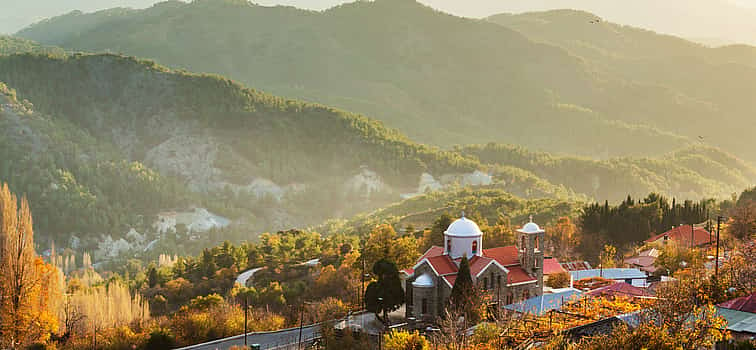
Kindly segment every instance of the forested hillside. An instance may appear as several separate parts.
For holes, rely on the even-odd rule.
[[[56,47],[50,47],[41,45],[38,43],[33,41],[11,36],[0,35],[0,54],[5,55],[34,52],[39,53],[47,53],[53,55],[60,55],[64,54],[64,50]]]
[[[28,100],[18,101],[15,92],[0,82],[0,178],[16,192],[29,198],[35,217],[35,226],[41,233],[42,240],[57,239],[59,243],[67,243],[71,233],[85,233],[82,238],[93,238],[86,233],[126,232],[129,227],[141,228],[150,224],[142,215],[154,214],[161,209],[176,207],[190,200],[190,194],[182,185],[161,175],[140,163],[124,159],[113,145],[95,138],[64,118],[56,118],[37,112]]]
[[[649,93],[667,88],[674,93],[669,103],[698,105],[695,110],[685,114],[661,113],[652,113],[658,106],[641,96],[629,100],[613,99],[607,101],[619,110],[628,108],[627,104],[638,104],[650,109],[645,113],[635,113],[628,122],[646,123],[696,138],[708,144],[719,145],[732,152],[754,160],[753,145],[750,135],[756,127],[756,119],[752,118],[756,103],[751,97],[756,88],[756,47],[744,45],[733,45],[715,48],[710,48],[679,38],[628,26],[623,26],[601,20],[594,15],[586,12],[570,10],[555,10],[517,15],[502,14],[490,17],[488,21],[516,30],[534,41],[557,46],[582,59],[591,67],[602,74],[649,86]]]
[[[398,229],[403,229],[409,226],[419,229],[430,227],[439,216],[446,214],[456,217],[463,213],[472,218],[482,225],[489,223],[493,224],[505,218],[515,225],[527,222],[530,215],[534,215],[534,220],[543,224],[555,222],[561,216],[574,216],[582,204],[573,200],[550,199],[546,198],[526,200],[496,188],[485,187],[476,189],[468,188],[442,192],[432,192],[391,205],[371,213],[356,216],[346,220],[333,220],[317,227],[316,231],[326,233],[337,233],[356,234],[368,232],[378,224],[392,224]]]
[[[536,42],[511,29],[490,22],[459,18],[438,12],[411,0],[384,0],[346,4],[320,13],[287,7],[261,7],[244,1],[202,0],[189,3],[165,2],[145,10],[109,10],[91,14],[73,13],[42,22],[17,33],[23,37],[69,49],[118,52],[155,59],[162,64],[228,76],[271,93],[331,105],[371,115],[417,140],[443,146],[493,141],[519,144],[530,148],[600,157],[615,155],[655,155],[684,146],[699,134],[698,126],[716,113],[718,101],[701,100],[661,85],[643,84],[603,71],[559,47]],[[740,114],[721,116],[729,121],[748,121]],[[687,122],[671,127],[668,121]]]
[[[632,158],[628,157],[597,160],[572,156],[557,156],[547,153],[529,151],[519,146],[489,143],[485,145],[471,145],[454,149],[463,155],[475,158],[485,164],[494,165],[505,165],[525,170],[556,185],[560,185],[593,198],[614,201],[623,200],[629,193],[638,196],[650,192],[662,193],[683,198],[702,198],[719,197],[731,193],[735,193],[756,182],[756,169],[751,164],[718,149],[700,146],[686,148],[653,158]]]
[[[503,145],[463,146],[446,151],[412,142],[401,133],[365,117],[324,106],[279,98],[247,87],[225,78],[171,70],[153,62],[112,54],[32,54],[0,55],[0,79],[18,92],[5,88],[3,152],[1,175],[16,192],[28,194],[35,206],[35,216],[44,238],[50,233],[64,238],[72,234],[95,241],[107,232],[116,240],[131,228],[150,233],[157,213],[205,208],[245,228],[229,228],[234,240],[253,239],[260,232],[313,225],[330,218],[351,217],[429,191],[437,191],[435,201],[457,194],[463,186],[481,187],[500,195],[574,203],[594,199],[620,200],[629,194],[637,196],[652,192],[691,198],[722,197],[754,183],[756,171],[746,163],[722,151],[703,147],[687,149],[656,158],[620,158],[603,161],[551,155]],[[160,238],[160,242],[182,241],[188,253],[204,242],[216,243],[225,239],[212,232],[207,237],[181,236]],[[14,171],[14,164],[25,164],[22,172]],[[35,51],[33,43],[19,51]]]
[[[171,71],[153,63],[115,55],[80,55],[56,57],[46,55],[25,54],[0,57],[0,80],[17,89],[19,97],[33,102],[17,102],[13,96],[5,110],[3,121],[28,124],[32,119],[18,117],[13,110],[35,108],[43,121],[27,126],[28,132],[52,139],[56,143],[40,145],[12,131],[21,127],[5,128],[8,146],[1,149],[14,157],[5,157],[5,176],[16,192],[28,192],[37,206],[56,205],[44,199],[47,188],[66,180],[77,197],[66,199],[72,211],[35,213],[41,229],[85,233],[121,232],[137,222],[111,218],[127,211],[131,216],[154,215],[156,211],[204,206],[214,212],[245,223],[253,232],[315,223],[327,218],[349,215],[398,200],[401,193],[418,191],[421,176],[463,175],[479,168],[478,161],[411,142],[401,134],[367,118],[323,106],[282,99],[249,89],[224,78]],[[122,175],[131,181],[159,179],[160,175],[175,179],[184,192],[192,191],[195,200],[153,199],[149,196],[169,193],[181,197],[181,190],[165,191],[118,182]],[[23,169],[43,174],[35,177],[12,169],[20,158],[29,162]],[[140,197],[148,202],[141,206],[128,204]],[[110,210],[97,203],[108,202],[118,208]],[[60,223],[56,215],[66,216],[66,226]],[[44,147],[29,153],[23,147]]]

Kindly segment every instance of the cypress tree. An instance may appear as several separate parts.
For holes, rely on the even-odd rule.
[[[469,324],[475,324],[482,318],[481,299],[479,294],[472,280],[468,258],[464,255],[460,262],[459,269],[457,275],[449,300],[450,307],[462,313]]]

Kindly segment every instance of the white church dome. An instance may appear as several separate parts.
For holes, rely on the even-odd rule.
[[[415,279],[416,280],[411,283],[415,287],[434,287],[434,282],[432,277],[427,273],[425,273]]]
[[[463,216],[452,223],[444,233],[451,236],[458,237],[477,237],[482,236],[482,232],[478,226],[474,221],[468,219]]]
[[[531,222],[528,223],[524,225],[522,229],[518,230],[518,232],[525,233],[538,233],[543,232],[543,231],[538,225],[531,221]]]

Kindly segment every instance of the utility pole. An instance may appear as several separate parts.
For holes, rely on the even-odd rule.
[[[301,307],[300,320],[298,345],[297,350],[301,349],[302,341],[302,334],[304,319],[304,302]]]
[[[721,221],[725,218],[722,216],[717,216],[717,225],[716,246],[715,267],[715,278],[719,279],[718,278],[719,258],[720,234],[720,229]]]
[[[247,327],[248,323],[248,295],[245,294],[244,313],[244,345],[246,350],[248,347],[247,337],[248,329]]]
[[[691,224],[691,248],[692,250],[695,245],[694,244],[694,224]]]

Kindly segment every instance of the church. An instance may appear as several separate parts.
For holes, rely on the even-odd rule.
[[[417,321],[433,322],[442,314],[456,279],[461,258],[467,256],[473,281],[491,306],[502,306],[543,294],[544,270],[544,255],[540,248],[546,232],[531,220],[516,232],[518,245],[483,249],[483,234],[475,222],[463,216],[453,222],[444,233],[445,247],[434,246],[424,253],[413,268],[402,271],[406,295],[406,317],[414,317]]]

